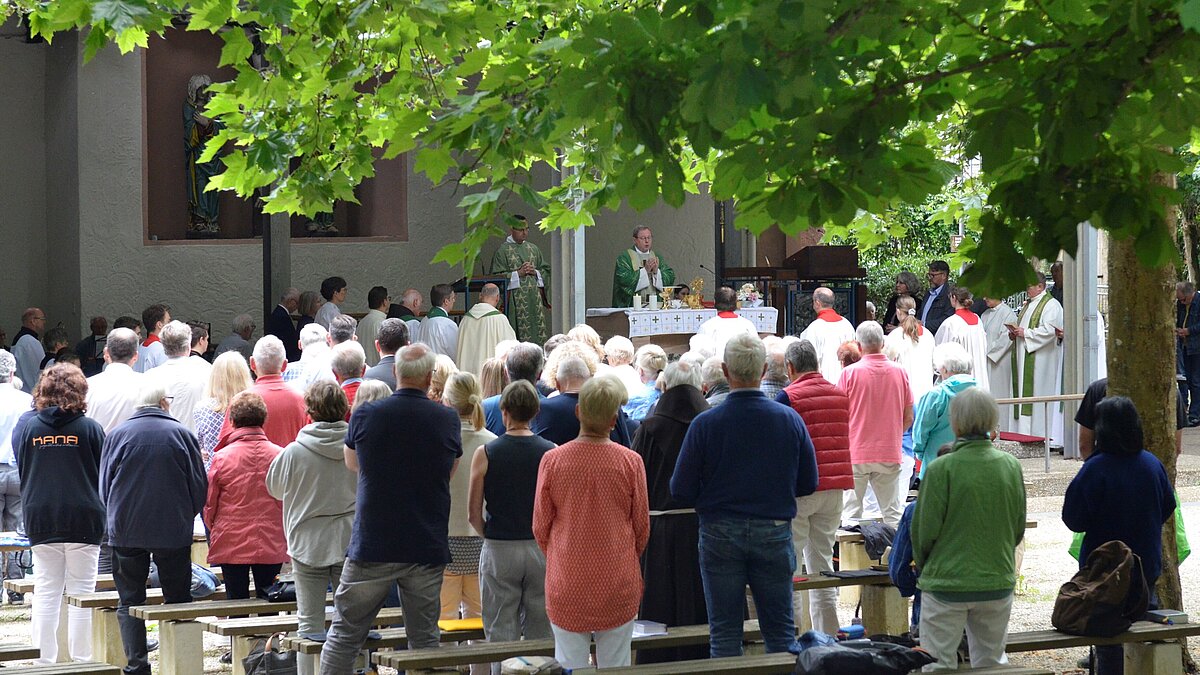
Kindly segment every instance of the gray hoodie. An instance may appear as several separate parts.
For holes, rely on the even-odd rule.
[[[273,461],[266,475],[266,487],[271,496],[282,501],[284,525],[289,555],[295,560],[313,567],[324,567],[344,562],[349,542],[355,510],[357,476],[345,466],[343,448],[348,425],[345,421],[312,423],[302,428],[296,441],[290,444]]]

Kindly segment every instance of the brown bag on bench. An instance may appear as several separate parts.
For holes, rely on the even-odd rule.
[[[1083,568],[1069,581],[1061,586],[1052,614],[1052,625],[1058,630],[1067,634],[1100,637],[1111,637],[1127,631],[1132,623],[1144,615],[1148,606],[1149,594],[1140,559],[1127,545],[1119,541],[1109,541],[1094,549],[1089,555]]]

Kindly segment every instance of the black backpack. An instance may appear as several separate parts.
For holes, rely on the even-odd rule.
[[[1111,637],[1127,631],[1133,622],[1140,619],[1147,610],[1150,596],[1140,558],[1122,541],[1109,541],[1094,549],[1088,556],[1084,566],[1073,578],[1062,586],[1056,599],[1051,619],[1055,629],[1068,634],[1099,637]]]

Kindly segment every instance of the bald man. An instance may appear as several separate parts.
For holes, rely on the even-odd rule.
[[[482,364],[489,358],[494,356],[496,345],[505,340],[516,340],[516,334],[507,317],[498,308],[501,298],[498,286],[490,283],[485,285],[481,291],[478,302],[465,313],[459,327],[459,335],[456,362],[460,370],[480,374]]]

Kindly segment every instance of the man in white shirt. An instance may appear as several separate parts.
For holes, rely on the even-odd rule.
[[[380,359],[380,355],[375,346],[375,341],[381,324],[387,317],[391,302],[387,288],[380,286],[375,286],[367,293],[369,311],[358,323],[356,330],[357,340],[363,348],[367,365],[372,366],[376,365]]]
[[[140,391],[144,375],[131,367],[138,361],[138,340],[136,334],[128,328],[116,328],[108,334],[104,351],[104,359],[107,364],[102,372],[89,378],[86,396],[87,409],[86,415],[100,424],[107,433],[126,420],[132,415],[140,399]]]
[[[345,300],[348,293],[348,288],[346,280],[338,275],[324,279],[321,285],[320,293],[326,302],[318,310],[313,320],[328,330],[334,317],[342,314],[340,306]]]
[[[448,316],[456,301],[456,294],[450,284],[439,284],[432,287],[430,292],[431,308],[421,321],[419,330],[420,340],[429,346],[434,352],[454,358],[457,352],[458,334],[458,324]]]
[[[167,359],[163,364],[147,372],[142,382],[143,388],[151,386],[161,386],[166,390],[170,405],[169,414],[194,433],[195,425],[193,414],[196,405],[202,397],[208,381],[211,366],[199,360],[190,358],[191,330],[189,326],[179,321],[170,321],[161,331],[162,346]]]
[[[305,367],[301,380],[300,391],[306,391],[311,384],[318,381],[325,380],[337,382],[331,369],[332,349],[339,344],[358,339],[356,334],[357,322],[352,316],[343,314],[334,318],[330,325],[326,341],[329,349],[319,353],[310,364]]]
[[[16,358],[8,351],[0,349],[0,528],[7,532],[18,530],[24,524],[20,488],[20,478],[11,441],[12,431],[20,416],[32,408],[32,397],[14,386],[13,378],[17,368]],[[18,553],[8,553],[6,564],[0,566],[0,577],[7,579],[24,579],[24,572],[20,565]],[[20,601],[20,595],[10,592],[10,602]]]
[[[12,353],[16,360],[16,375],[20,380],[23,391],[31,394],[39,376],[42,362],[45,358],[45,351],[40,338],[46,322],[46,315],[40,308],[32,307],[26,309],[22,314],[22,326],[14,338]]]
[[[697,335],[711,342],[714,354],[723,354],[727,341],[734,336],[742,333],[758,336],[757,329],[753,322],[736,314],[737,304],[736,292],[730,287],[724,286],[717,289],[714,294],[714,306],[717,311],[717,315],[703,322],[697,330]]]
[[[160,343],[162,329],[171,319],[168,306],[164,304],[156,304],[148,307],[142,312],[142,322],[147,332],[147,336],[138,349],[138,357],[134,369],[138,372],[143,373],[163,363],[167,358],[164,353],[163,347]]]
[[[308,382],[307,376],[309,368],[323,359],[329,349],[328,342],[328,331],[315,322],[306,325],[300,330],[298,342],[301,356],[296,362],[289,361],[287,367],[282,374],[282,379],[302,393],[307,390]]]
[[[842,370],[841,363],[837,356],[838,347],[845,343],[856,339],[854,326],[834,309],[835,296],[831,288],[821,287],[813,292],[813,309],[817,314],[817,318],[801,333],[800,338],[809,341],[816,350],[819,362],[819,369],[823,377],[832,384],[838,384]]]

